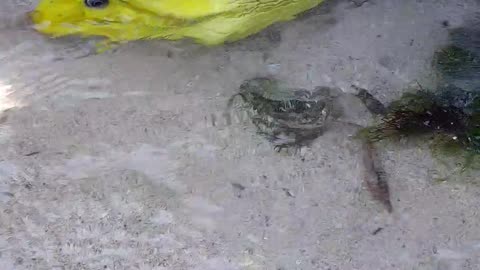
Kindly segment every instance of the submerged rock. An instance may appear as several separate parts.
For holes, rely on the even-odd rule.
[[[240,91],[232,99],[231,103],[235,97],[240,97],[243,102],[243,108],[247,110],[253,124],[257,127],[257,131],[273,143],[276,149],[280,149],[291,146],[302,146],[310,144],[314,139],[323,134],[330,120],[341,115],[341,107],[336,101],[342,92],[338,89],[326,87],[318,87],[312,90],[289,88],[277,80],[270,78],[255,78],[245,81],[240,87]]]

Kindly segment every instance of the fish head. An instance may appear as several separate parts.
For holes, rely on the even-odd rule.
[[[167,14],[160,14],[155,10],[149,9],[152,7],[144,4],[151,1],[132,0],[128,1],[124,0],[41,0],[34,11],[29,14],[36,30],[44,34],[55,37],[71,35],[88,36],[99,36],[106,37],[113,41],[124,41],[149,38],[158,32],[168,35],[168,29],[180,24],[185,20],[172,17]]]

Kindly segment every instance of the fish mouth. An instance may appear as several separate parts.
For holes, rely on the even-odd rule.
[[[36,31],[43,34],[53,37],[59,37],[68,35],[77,34],[79,30],[75,26],[67,22],[68,23],[53,21],[48,18],[41,12],[34,10],[26,14],[27,19],[29,22],[29,26]]]
[[[41,16],[39,12],[37,11],[31,11],[26,13],[26,19],[30,24],[34,24],[41,20]]]
[[[29,25],[30,25],[36,30],[41,32],[43,30],[47,28],[51,25],[51,22],[49,21],[43,20],[43,19],[40,12],[36,11],[30,11],[32,12],[27,12],[26,17],[26,19]]]

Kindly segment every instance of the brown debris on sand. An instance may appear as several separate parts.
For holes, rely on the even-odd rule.
[[[367,189],[371,194],[374,199],[382,203],[386,208],[389,213],[393,212],[393,207],[391,203],[389,190],[388,183],[385,178],[385,175],[381,168],[378,167],[376,152],[372,143],[364,142],[362,146],[362,160],[365,171],[362,175],[362,179],[365,184]]]

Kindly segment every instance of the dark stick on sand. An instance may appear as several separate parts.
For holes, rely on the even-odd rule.
[[[384,172],[380,169],[379,169],[375,163],[377,159],[374,146],[370,143],[366,142],[363,145],[362,162],[363,160],[365,170],[363,176],[363,180],[368,190],[371,194],[374,199],[382,203],[386,208],[390,214],[393,210],[393,208],[390,199],[388,184],[384,176]]]

